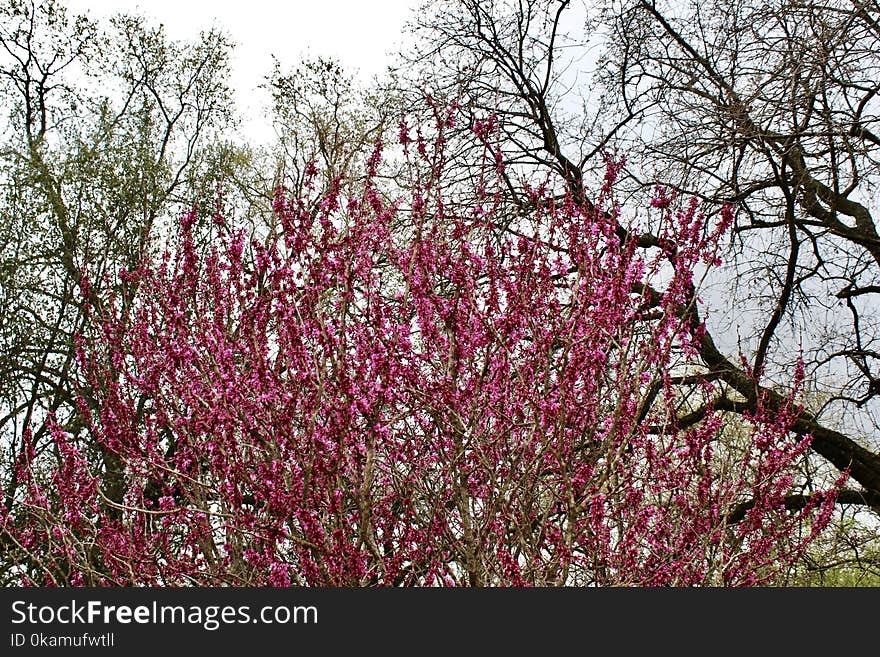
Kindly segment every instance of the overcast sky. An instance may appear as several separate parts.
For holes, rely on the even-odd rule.
[[[389,54],[401,40],[401,28],[418,0],[289,0],[285,2],[258,0],[216,1],[192,0],[64,0],[63,4],[75,13],[87,13],[95,18],[108,17],[118,12],[138,13],[163,23],[169,36],[176,39],[192,39],[202,30],[214,26],[220,27],[237,43],[232,62],[232,83],[237,92],[238,107],[250,120],[244,129],[248,136],[262,141],[270,134],[263,110],[267,101],[266,95],[257,91],[257,87],[271,70],[274,54],[285,68],[294,66],[303,56],[331,56],[337,58],[347,70],[358,73],[365,79],[382,72],[391,61]]]

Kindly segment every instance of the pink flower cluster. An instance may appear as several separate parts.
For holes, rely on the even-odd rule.
[[[714,412],[692,427],[677,426],[686,403],[676,375],[699,371],[695,347],[700,331],[680,309],[693,301],[695,267],[713,263],[724,226],[709,227],[694,202],[680,207],[664,191],[651,206],[662,220],[664,250],[646,251],[620,236],[621,215],[613,200],[614,161],[604,191],[587,207],[538,188],[513,221],[495,188],[503,172],[490,145],[494,119],[475,126],[488,150],[472,196],[444,189],[442,144],[405,151],[422,174],[406,197],[390,202],[376,184],[381,148],[369,159],[369,177],[352,193],[344,181],[299,199],[279,191],[274,205],[280,231],[260,239],[233,232],[201,253],[196,247],[197,214],[182,217],[172,247],[123,277],[138,288],[133,299],[105,297],[91,333],[80,337],[80,417],[87,430],[76,438],[52,423],[55,460],[47,475],[25,449],[18,471],[22,499],[0,516],[0,530],[23,550],[21,583],[72,585],[446,586],[455,585],[726,585],[764,583],[790,564],[827,519],[833,494],[827,495],[809,533],[800,529],[817,509],[790,514],[782,504],[808,440],[789,435],[794,410],[760,411],[739,425]],[[752,503],[742,523],[728,522],[734,506]],[[716,392],[707,382],[689,392],[704,400]],[[406,124],[400,125],[401,143],[413,142]],[[454,124],[441,112],[438,132]]]

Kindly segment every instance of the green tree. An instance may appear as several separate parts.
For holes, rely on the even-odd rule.
[[[134,268],[150,246],[147,237],[151,230],[196,199],[191,173],[209,166],[212,150],[206,147],[233,119],[227,78],[230,43],[223,34],[211,30],[192,43],[176,43],[140,16],[118,16],[103,25],[83,16],[73,16],[53,0],[42,2],[6,0],[0,6],[0,95],[4,114],[0,159],[0,436],[3,492],[8,501],[17,494],[9,475],[24,440],[33,441],[39,453],[46,443],[42,421],[50,411],[73,430],[78,429],[72,407],[71,371],[75,364],[74,336],[87,320],[82,302],[100,290],[106,274]],[[114,462],[107,456],[102,466],[107,472],[107,494],[113,496]]]

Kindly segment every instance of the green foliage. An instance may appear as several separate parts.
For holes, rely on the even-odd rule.
[[[838,516],[832,530],[812,544],[787,583],[794,586],[825,587],[880,587],[880,525],[877,512],[844,510]]]

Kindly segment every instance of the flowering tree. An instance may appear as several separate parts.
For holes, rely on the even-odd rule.
[[[8,571],[18,583],[72,585],[747,585],[767,582],[792,563],[828,521],[835,491],[812,497],[796,511],[786,509],[797,463],[811,439],[790,431],[798,410],[793,404],[763,404],[732,432],[720,410],[682,426],[680,415],[713,395],[711,377],[693,377],[702,330],[693,306],[696,272],[715,263],[717,241],[733,218],[729,207],[720,226],[707,226],[695,203],[681,204],[660,189],[648,210],[662,227],[659,248],[646,252],[620,233],[625,216],[612,197],[619,162],[609,159],[605,185],[588,204],[552,194],[550,184],[531,190],[529,204],[510,211],[497,191],[501,157],[492,148],[493,121],[476,121],[474,131],[487,144],[480,171],[467,195],[444,184],[443,132],[453,117],[441,114],[435,140],[401,125],[399,145],[412,176],[406,197],[391,202],[378,191],[379,144],[369,161],[365,183],[295,198],[279,190],[275,205],[278,230],[260,238],[232,230],[202,254],[194,247],[195,212],[184,216],[164,253],[118,275],[137,293],[100,300],[93,331],[78,342],[80,434],[49,419],[52,448],[39,453],[28,440],[17,459],[17,497],[0,515]],[[93,299],[84,276],[84,298]]]

